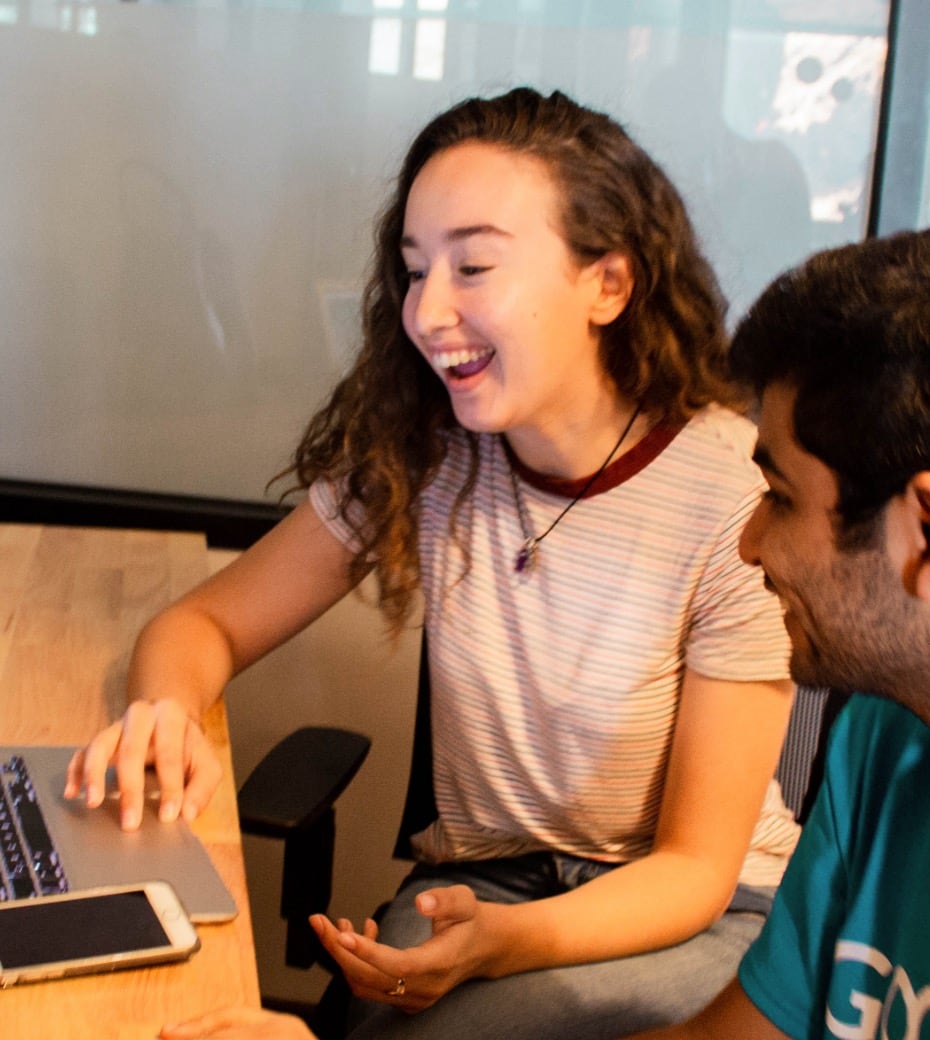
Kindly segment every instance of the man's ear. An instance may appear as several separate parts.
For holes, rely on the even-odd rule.
[[[909,483],[909,490],[913,496],[914,520],[921,526],[922,548],[919,559],[916,563],[915,582],[915,591],[919,598],[930,604],[930,471],[922,471],[914,476]]]
[[[618,252],[609,252],[595,262],[591,268],[598,281],[599,291],[591,310],[591,323],[601,326],[608,325],[618,317],[626,307],[632,294],[635,282],[630,261],[625,254]]]

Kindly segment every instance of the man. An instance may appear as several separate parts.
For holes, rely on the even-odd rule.
[[[857,691],[834,724],[824,781],[765,928],[740,965],[738,977],[696,1020],[645,1035],[651,1040],[769,1040],[831,1037],[853,1040],[930,1037],[930,742],[930,232],[910,233],[823,253],[774,282],[740,325],[733,346],[734,369],[754,386],[762,402],[756,458],[771,488],[743,532],[743,558],[764,568],[767,583],[781,598],[793,647],[792,672],[797,682]]]

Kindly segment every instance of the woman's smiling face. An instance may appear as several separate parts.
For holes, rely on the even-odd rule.
[[[507,433],[517,452],[521,434],[555,436],[604,393],[607,382],[599,356],[599,328],[603,298],[604,260],[580,266],[561,236],[558,191],[542,161],[492,145],[468,141],[432,156],[415,179],[406,204],[402,250],[410,281],[402,312],[405,331],[447,387],[457,419],[469,431]]]

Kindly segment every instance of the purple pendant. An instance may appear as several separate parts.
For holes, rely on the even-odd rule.
[[[520,549],[516,557],[515,564],[515,572],[521,573],[532,568],[538,544],[537,539],[531,537],[526,540]]]

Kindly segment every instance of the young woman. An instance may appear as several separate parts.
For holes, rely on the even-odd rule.
[[[155,760],[162,788],[162,816],[196,815],[213,791],[218,768],[195,720],[234,674],[309,624],[374,569],[385,615],[393,627],[409,623],[415,589],[423,590],[431,672],[435,820],[412,840],[418,863],[379,926],[312,921],[354,991],[351,1037],[609,1037],[685,1017],[723,987],[761,923],[798,831],[771,782],[790,706],[786,641],[777,602],[738,557],[738,534],[763,486],[750,457],[754,433],[725,377],[724,307],[679,198],[665,176],[615,122],[566,98],[522,88],[491,100],[471,99],[436,118],[413,142],[378,230],[374,267],[364,299],[364,340],[358,361],[308,428],[293,469],[310,494],[277,528],[228,568],[149,623],[134,652],[128,713],[74,757],[67,793],[98,803],[106,763],[118,764],[125,826],[138,823],[143,762]],[[248,1012],[239,1028],[264,1036],[298,1025]]]

